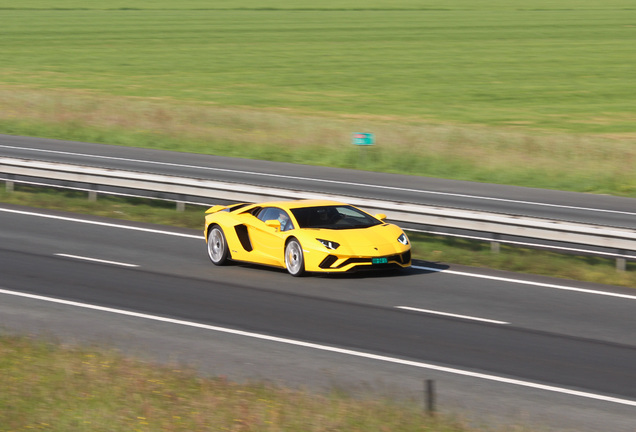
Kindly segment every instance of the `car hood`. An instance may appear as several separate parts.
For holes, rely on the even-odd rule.
[[[339,230],[319,229],[313,230],[316,238],[336,242],[341,245],[337,250],[338,253],[348,253],[354,255],[376,256],[377,255],[389,255],[402,250],[406,247],[399,243],[397,239],[404,232],[398,227],[391,224],[383,224],[366,228]]]

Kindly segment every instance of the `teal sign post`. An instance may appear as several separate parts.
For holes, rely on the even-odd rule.
[[[352,143],[359,147],[359,165],[362,169],[366,164],[366,157],[365,153],[369,150],[363,150],[363,148],[374,145],[374,136],[372,133],[354,132],[352,135]]]
[[[352,142],[354,145],[363,146],[367,146],[374,145],[374,136],[372,133],[368,133],[354,132],[352,135]]]

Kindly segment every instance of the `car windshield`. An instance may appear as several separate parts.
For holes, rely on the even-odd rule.
[[[344,229],[365,228],[372,226],[381,224],[382,222],[367,214],[351,206],[345,205],[335,205],[333,206],[326,206],[299,208],[293,209],[291,211],[297,221],[300,228]]]

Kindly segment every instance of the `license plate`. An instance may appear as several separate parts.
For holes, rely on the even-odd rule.
[[[372,264],[386,264],[388,263],[388,259],[385,257],[381,257],[383,258],[372,258]]]

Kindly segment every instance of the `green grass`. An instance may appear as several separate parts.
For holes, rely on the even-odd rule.
[[[181,366],[155,365],[125,357],[111,350],[65,346],[24,337],[0,336],[0,430],[7,432],[38,430],[66,432],[83,431],[131,432],[180,431],[291,431],[397,431],[466,432],[473,430],[449,419],[428,417],[423,413],[421,401],[380,399],[363,396],[355,398],[337,390],[323,394],[314,394],[301,390],[292,390],[261,383],[237,384],[222,377],[205,378]]]
[[[492,254],[489,243],[485,242],[415,233],[410,233],[414,258],[430,262],[449,263],[542,275],[569,279],[636,288],[636,262],[627,262],[627,272],[618,272],[615,267],[615,260],[590,256],[580,256],[502,245],[500,254]],[[66,191],[44,188],[37,188],[17,185],[11,194],[0,188],[0,202],[69,211],[127,220],[138,221],[196,229],[202,229],[205,207],[188,205],[183,212],[176,211],[174,203],[155,200],[101,196],[94,202],[88,201],[86,192]]]
[[[280,9],[271,10],[262,2],[246,1],[229,9],[207,9],[211,2],[139,2],[140,7],[153,9],[135,9],[135,2],[118,8],[118,2],[87,2],[60,2],[60,9],[50,9],[52,2],[43,0],[32,5],[47,9],[7,9],[2,12],[0,82],[9,86],[73,89],[115,95],[195,101],[223,106],[245,106],[343,114],[394,116],[455,123],[529,127],[580,133],[632,133],[636,109],[630,96],[636,92],[632,72],[636,67],[633,51],[635,7],[627,0],[589,9],[586,2],[564,1],[545,10],[546,2],[526,2],[521,9],[490,1],[482,8],[463,1],[463,7],[448,8],[445,2],[419,9],[417,0],[396,7],[393,2],[349,2],[335,9],[324,5],[306,10],[292,7],[309,2],[279,1]]]
[[[0,132],[325,165],[535,187],[636,196],[636,117],[633,42],[636,31],[636,9],[630,1],[534,0],[521,4],[498,0],[441,2],[355,0],[315,2],[286,0],[270,1],[73,1],[16,0],[3,2],[0,40]],[[363,162],[350,142],[350,134],[356,130],[376,133],[377,144]]]

